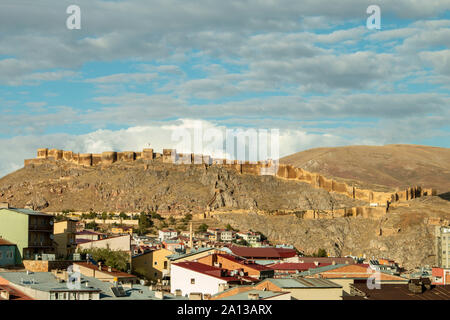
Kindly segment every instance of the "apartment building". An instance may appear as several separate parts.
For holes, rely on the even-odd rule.
[[[436,261],[436,266],[442,268],[450,268],[450,226],[446,227],[436,226],[435,233],[435,239]]]
[[[164,230],[159,230],[158,234],[158,238],[161,242],[167,240],[174,238],[175,238],[178,236],[178,232],[176,230],[168,229],[162,229]]]
[[[54,225],[54,234],[55,248],[57,256],[60,257],[65,258],[75,253],[76,249],[76,226],[77,220],[69,220],[57,222]]]
[[[34,259],[36,254],[41,254],[54,253],[54,238],[53,234],[54,228],[53,216],[28,209],[10,208],[8,204],[0,204],[0,237],[16,244],[22,259]]]

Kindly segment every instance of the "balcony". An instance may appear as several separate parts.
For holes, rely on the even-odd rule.
[[[28,248],[52,248],[53,246],[51,242],[30,242],[28,246]]]
[[[51,225],[43,224],[45,225],[39,224],[29,224],[29,230],[31,231],[48,232],[53,232],[53,226]]]

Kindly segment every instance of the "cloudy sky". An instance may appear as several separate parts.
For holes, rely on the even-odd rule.
[[[170,133],[177,127],[191,127],[198,123],[207,128],[280,129],[280,154],[284,155],[312,147],[369,144],[410,143],[450,147],[450,0],[406,1],[324,0],[127,0],[70,0],[2,0],[0,4],[0,176],[21,167],[25,158],[33,158],[37,147],[61,148],[78,152],[99,152],[107,150],[138,150],[149,145],[157,149],[175,145]],[[366,7],[375,3],[381,7],[381,30],[368,30]],[[81,7],[81,30],[68,30],[66,8],[72,3]]]

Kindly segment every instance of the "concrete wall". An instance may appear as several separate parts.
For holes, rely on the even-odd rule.
[[[4,239],[17,245],[19,253],[16,260],[17,263],[20,263],[24,256],[24,248],[27,248],[29,244],[29,219],[28,215],[14,212],[7,209],[0,209],[0,236]]]
[[[131,251],[131,235],[123,235],[125,236],[120,236],[112,238],[108,238],[106,239],[93,241],[91,242],[78,244],[78,248],[82,250],[95,248],[99,248],[106,249],[108,248],[113,251]]]
[[[175,265],[172,265],[170,274],[171,278],[171,286],[170,291],[173,295],[177,289],[181,290],[183,296],[187,294],[194,293],[211,294],[211,295],[215,294],[219,292],[219,284],[226,284],[226,281],[222,280],[218,278],[197,272],[186,269]],[[191,284],[191,279],[195,279],[195,284]]]

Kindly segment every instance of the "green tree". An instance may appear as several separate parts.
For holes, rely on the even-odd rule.
[[[183,222],[187,222],[186,223],[192,220],[192,216],[193,218],[192,214],[189,213],[185,214],[185,215],[183,219]]]
[[[137,233],[140,235],[145,235],[143,234],[147,233],[147,229],[153,226],[153,222],[149,216],[144,212],[141,212],[139,216],[138,229]]]
[[[152,219],[156,219],[162,221],[163,219],[163,217],[159,214],[153,211],[151,211],[150,214]]]
[[[198,227],[198,231],[202,232],[206,232],[209,227],[207,224],[204,223],[202,224]]]
[[[172,216],[171,215],[168,219],[168,223],[171,225],[174,225],[176,221],[174,217]]]
[[[98,224],[96,222],[92,221],[92,222],[86,224],[85,227],[87,229],[98,230]]]
[[[101,217],[101,218],[105,224],[105,220],[109,217],[108,216],[107,212],[102,212]]]
[[[109,213],[108,216],[109,219],[112,220],[115,218],[115,214],[113,213]]]
[[[90,211],[89,216],[88,214],[89,219],[95,219],[97,217],[97,213],[93,211]]]
[[[94,249],[83,250],[81,253],[84,255],[88,254],[96,261],[113,268],[126,272],[129,267],[129,255],[127,252],[119,251],[113,251],[109,249],[101,248],[92,248]]]
[[[119,217],[121,220],[127,220],[128,218],[128,217],[125,212],[120,212]]]
[[[328,256],[326,250],[322,248],[319,248],[317,252],[312,255],[315,257],[326,257]]]
[[[227,224],[225,228],[227,229],[225,230],[232,231],[238,231],[238,230],[233,228],[230,224]]]

